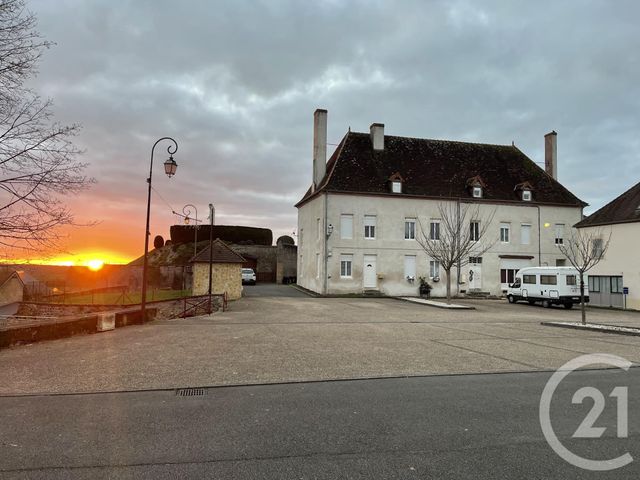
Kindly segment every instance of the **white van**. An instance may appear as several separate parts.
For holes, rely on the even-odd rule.
[[[507,291],[507,298],[510,303],[514,303],[523,300],[531,304],[542,302],[543,307],[550,307],[554,304],[562,305],[569,310],[575,304],[580,304],[580,288],[578,271],[572,267],[527,267],[518,271],[515,277],[514,283],[510,285]],[[588,281],[586,273],[584,279],[584,290],[585,302],[589,302]]]

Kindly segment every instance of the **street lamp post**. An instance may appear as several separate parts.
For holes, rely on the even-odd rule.
[[[191,210],[188,208],[192,208],[195,212],[195,224],[194,229],[195,227],[194,242],[194,258],[197,253],[197,241],[198,221],[198,217],[197,208],[192,204],[186,204],[183,208],[183,213],[185,216],[185,224],[189,225]]]
[[[165,140],[171,141],[172,145],[167,146],[167,152],[169,153],[169,157],[164,163],[165,172],[170,179],[177,171],[177,165],[172,155],[176,153],[178,148],[177,142],[172,137],[162,137],[155,142],[151,150],[151,155],[149,175],[147,179],[148,187],[148,192],[146,218],[144,255],[143,264],[142,293],[141,291],[141,310],[142,322],[146,321],[146,294],[148,270],[148,253],[150,230],[150,212],[152,184],[152,178],[154,151],[157,144]]]
[[[212,296],[212,280],[213,258],[213,236],[214,214],[214,208],[213,204],[209,204],[210,216],[209,244],[209,277],[208,288],[209,302],[209,306],[210,314],[212,311],[212,306],[211,302]]]

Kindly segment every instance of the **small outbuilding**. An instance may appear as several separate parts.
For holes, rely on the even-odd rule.
[[[212,267],[212,293],[217,294],[227,293],[229,299],[232,300],[240,298],[242,294],[242,266],[245,261],[243,257],[226,244],[221,239],[216,239],[211,246],[204,249],[191,259],[193,278],[192,291],[194,295],[203,295],[208,293],[209,277],[209,265],[211,259]]]
[[[14,270],[10,270],[0,270],[0,307],[2,307],[17,304],[23,301],[24,291],[24,284],[18,273]]]

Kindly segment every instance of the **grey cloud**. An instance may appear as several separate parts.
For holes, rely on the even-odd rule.
[[[80,121],[85,127],[79,140],[101,184],[85,196],[92,201],[114,194],[120,194],[132,219],[143,216],[148,150],[157,137],[170,134],[180,142],[178,175],[170,182],[158,181],[156,188],[176,206],[189,202],[205,206],[214,200],[220,221],[248,221],[273,228],[277,234],[290,232],[296,224],[294,204],[310,183],[311,115],[316,107],[329,108],[329,141],[337,144],[349,126],[362,132],[372,121],[385,122],[389,134],[515,144],[537,161],[542,161],[543,134],[555,128],[559,133],[560,180],[595,209],[640,179],[637,132],[639,125],[640,34],[636,25],[640,7],[636,2],[566,2],[442,1],[364,2],[288,2],[50,1],[40,0],[30,5],[39,16],[42,33],[59,44],[46,54],[35,87],[55,99],[57,117],[65,122]],[[157,228],[166,228],[174,219],[158,201]]]

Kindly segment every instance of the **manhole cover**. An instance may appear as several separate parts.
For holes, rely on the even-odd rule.
[[[185,397],[190,396],[202,396],[206,395],[206,390],[203,388],[185,388],[181,389],[177,389],[176,391],[176,395]]]

